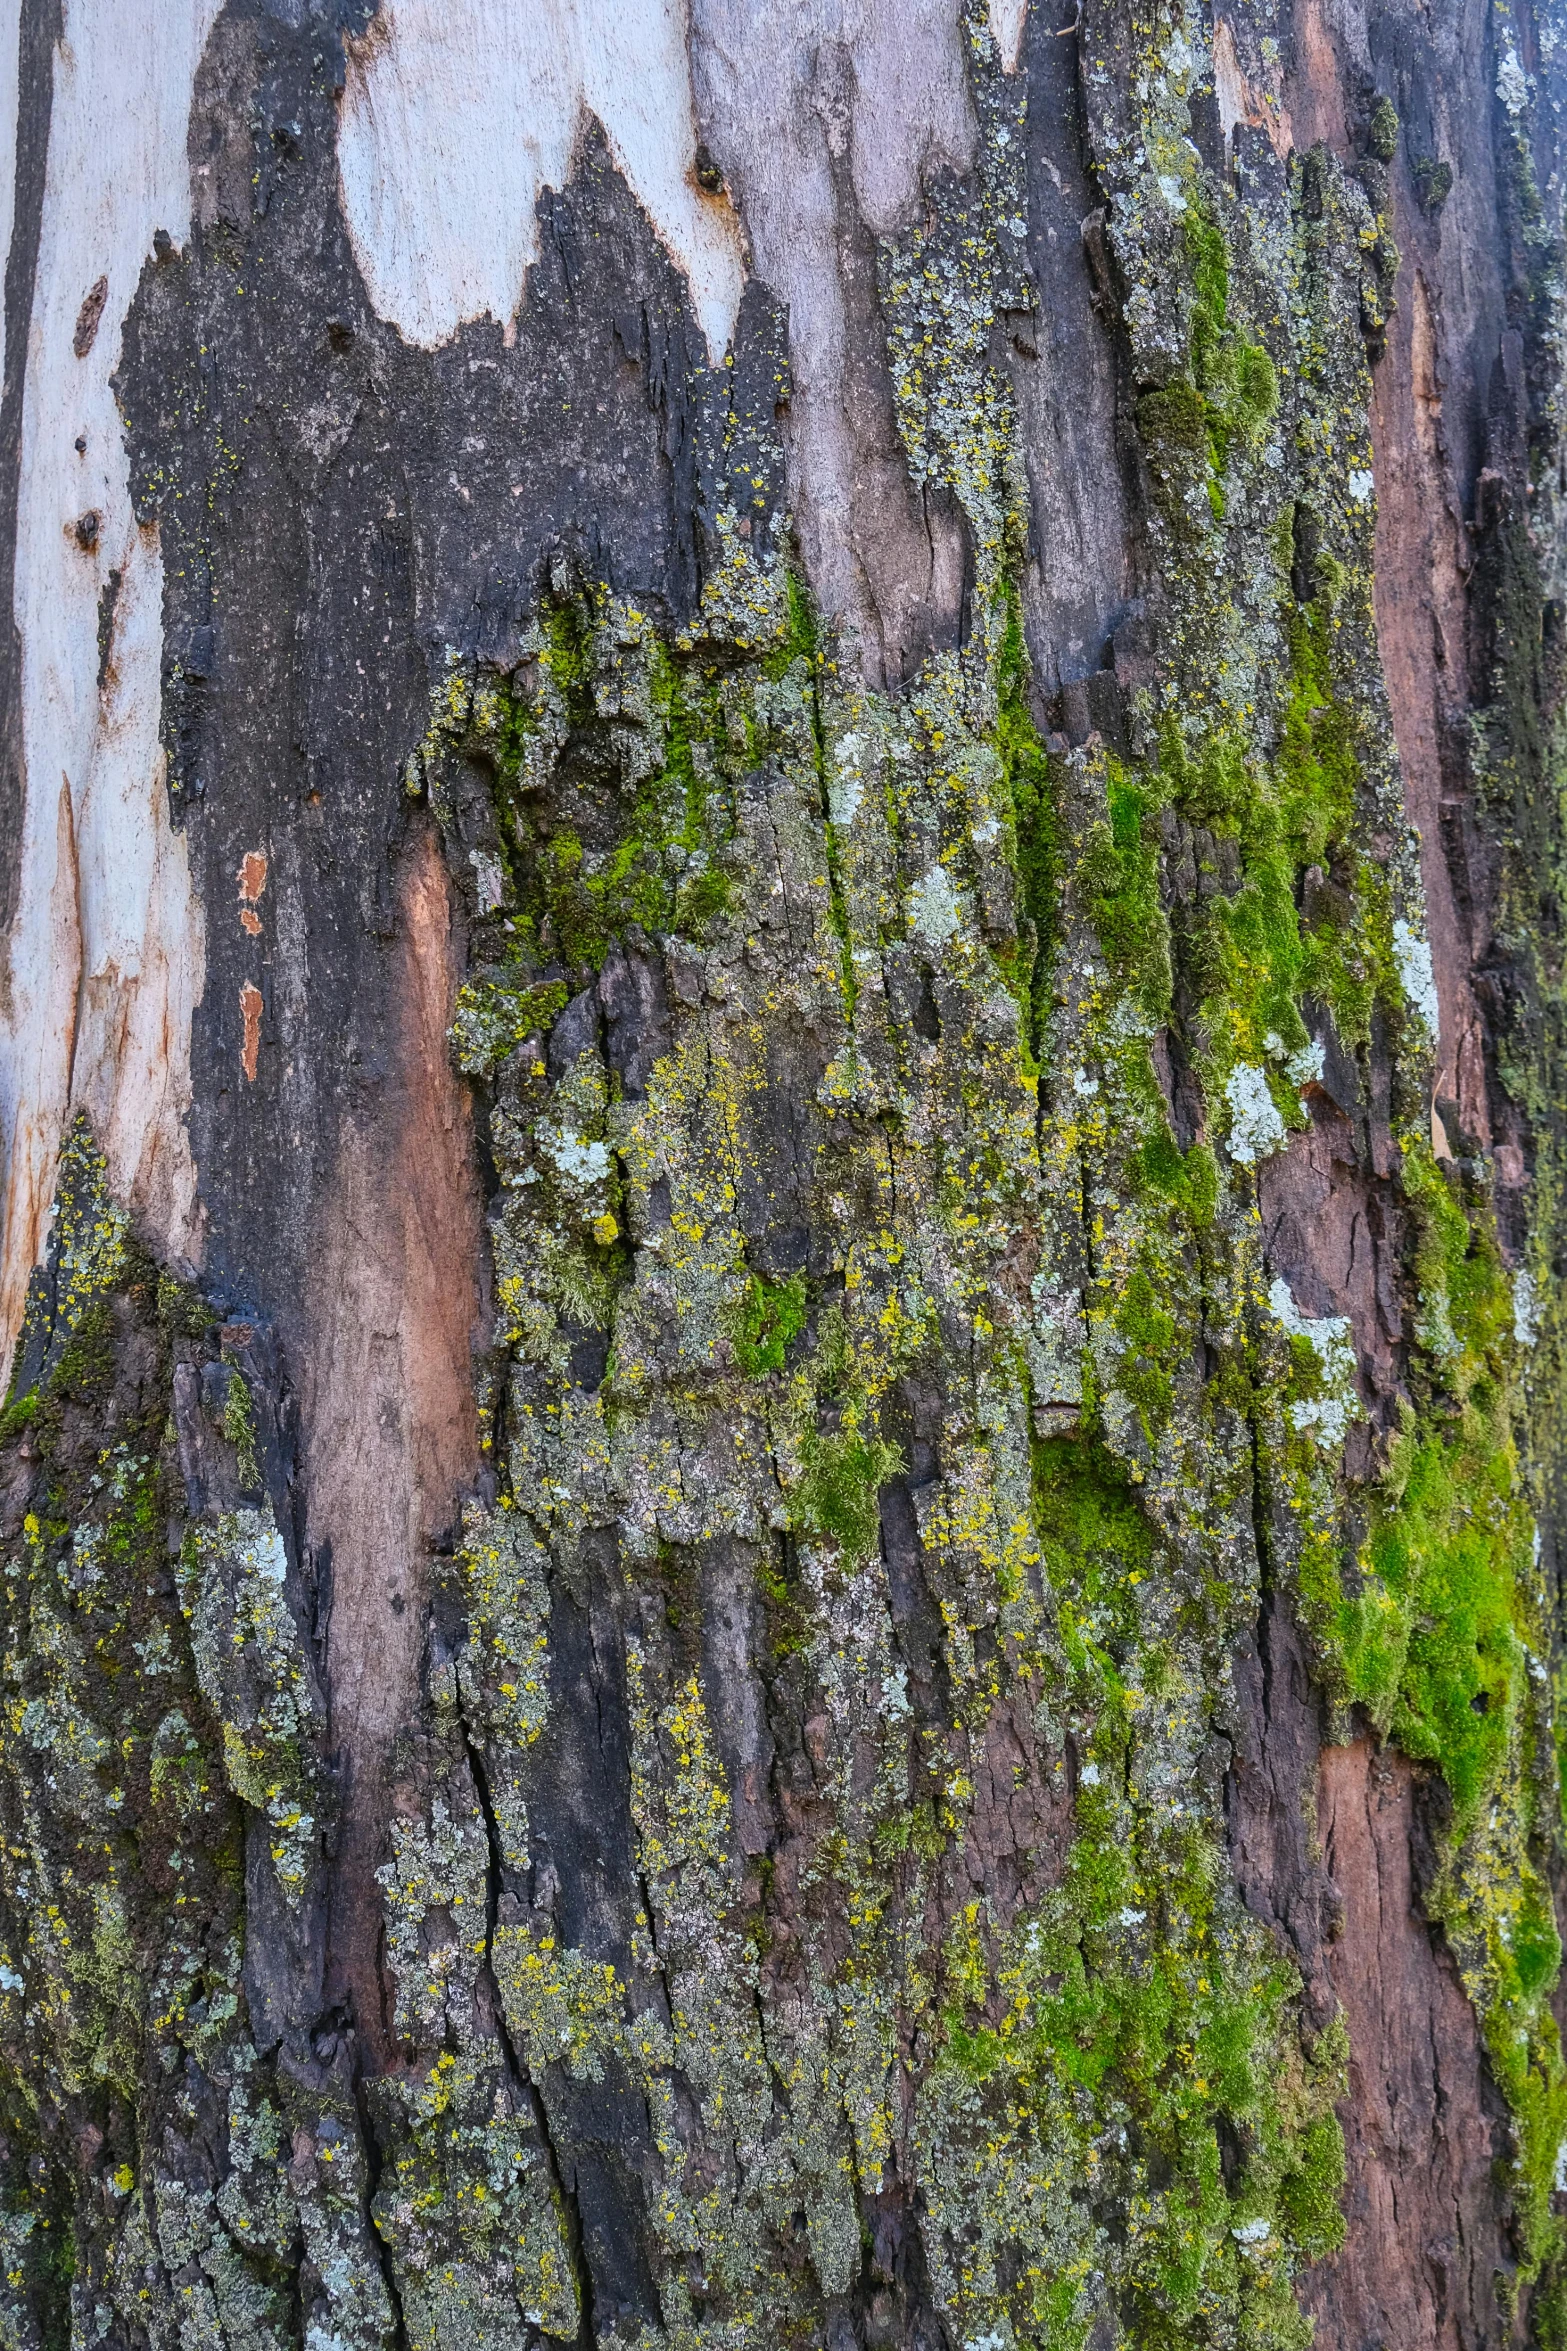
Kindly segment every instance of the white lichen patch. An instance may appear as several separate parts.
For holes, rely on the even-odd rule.
[[[1405,998],[1424,1025],[1433,1043],[1439,1035],[1439,1002],[1429,941],[1401,916],[1393,924],[1394,957]]]
[[[933,947],[943,946],[958,934],[962,921],[961,907],[946,869],[939,865],[931,868],[909,891],[909,916],[913,928]]]
[[[1224,1087],[1231,1114],[1229,1145],[1232,1158],[1245,1165],[1251,1166],[1282,1148],[1286,1138],[1285,1122],[1275,1103],[1265,1069],[1243,1062],[1234,1067]]]
[[[1497,95],[1509,115],[1516,118],[1524,114],[1529,102],[1530,84],[1512,41],[1508,40],[1503,43],[1498,57],[1495,86]]]
[[[546,1153],[557,1169],[569,1182],[585,1190],[606,1183],[611,1171],[611,1161],[607,1145],[599,1139],[586,1139],[567,1128],[553,1134],[541,1129],[541,1140]]]
[[[1294,1400],[1288,1409],[1294,1426],[1301,1431],[1311,1429],[1324,1449],[1341,1445],[1351,1422],[1362,1415],[1352,1323],[1347,1316],[1309,1317],[1301,1313],[1285,1280],[1275,1277],[1269,1290],[1269,1303],[1277,1320],[1291,1337],[1306,1340],[1317,1358],[1320,1386],[1317,1395]]]
[[[1325,1049],[1321,1040],[1313,1038],[1304,1046],[1285,1058],[1285,1073],[1294,1084],[1303,1087],[1309,1084],[1322,1082],[1325,1070]]]
[[[1516,1343],[1522,1348],[1532,1348],[1539,1338],[1541,1305],[1537,1284],[1529,1268],[1520,1266],[1514,1274],[1512,1284],[1513,1330]]]

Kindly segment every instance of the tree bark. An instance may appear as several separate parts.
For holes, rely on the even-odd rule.
[[[6,1407],[0,1423],[0,2347],[178,2351],[539,2351],[545,2340],[639,2351],[1479,2346],[1567,2343],[1567,2073],[1561,2052],[1564,1122],[1562,63],[1557,21],[1533,2],[878,0],[799,11],[725,0],[17,0],[0,10],[4,334],[0,392],[0,873]]]

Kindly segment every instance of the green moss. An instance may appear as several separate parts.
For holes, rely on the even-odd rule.
[[[235,1449],[238,1480],[242,1489],[252,1490],[260,1487],[261,1477],[256,1447],[256,1428],[254,1412],[247,1382],[241,1372],[231,1368],[224,1401],[222,1425],[225,1438]]]
[[[1075,1674],[1090,1677],[1095,1696],[1100,1677],[1113,1676],[1138,1627],[1137,1585],[1147,1578],[1153,1555],[1153,1536],[1124,1466],[1091,1440],[1036,1441],[1033,1451],[1033,1513],[1041,1548],[1041,1564],[1058,1599],[1060,1629],[1068,1665]]]
[[[529,1036],[548,1028],[568,1000],[563,983],[511,984],[501,977],[492,979],[468,979],[459,988],[450,1038],[459,1068],[467,1075],[489,1075]]]
[[[1155,820],[1166,795],[1161,777],[1129,769],[1113,757],[1106,763],[1107,818],[1093,829],[1082,864],[1081,878],[1096,931],[1116,979],[1150,1022],[1161,1023],[1169,1013],[1172,983],[1169,927],[1161,897]]]
[[[39,1408],[40,1399],[37,1390],[31,1390],[24,1395],[14,1398],[0,1412],[0,1444],[4,1444],[31,1424]]]
[[[996,744],[1013,822],[1022,923],[1017,945],[1001,957],[1010,984],[1028,1014],[1029,1074],[1036,1073],[1038,1048],[1050,1014],[1050,978],[1057,941],[1060,850],[1048,753],[1034,722],[1029,703],[1029,667],[1024,639],[1021,605],[1015,586],[1009,586],[996,665]]]
[[[737,1360],[748,1377],[757,1378],[783,1370],[787,1348],[804,1327],[806,1316],[805,1282],[801,1275],[778,1282],[753,1274],[747,1280],[735,1342]]]
[[[819,631],[814,603],[803,579],[792,564],[786,568],[784,583],[786,626],[782,641],[764,658],[764,672],[774,683],[786,677],[797,660],[804,660],[813,670],[820,653]]]
[[[1229,261],[1224,231],[1216,215],[1199,202],[1188,202],[1183,225],[1192,296],[1187,372],[1140,396],[1136,413],[1158,507],[1178,544],[1191,551],[1202,540],[1204,522],[1223,524],[1227,509],[1224,481],[1237,451],[1255,453],[1278,406],[1276,366],[1265,348],[1236,331],[1229,318]]]
[[[1421,1226],[1416,1257],[1427,1359],[1424,1386],[1437,1412],[1408,1407],[1347,1588],[1331,1541],[1320,1542],[1305,1560],[1301,1585],[1313,1622],[1344,1678],[1344,1691],[1417,1758],[1439,1765],[1455,1800],[1455,1836],[1463,1838],[1495,1785],[1509,1745],[1533,1524],[1519,1481],[1507,1370],[1512,1328],[1512,1292],[1493,1239],[1470,1220],[1426,1150],[1405,1145],[1404,1188]]]
[[[800,1448],[804,1474],[789,1498],[797,1525],[838,1545],[850,1556],[858,1557],[874,1551],[879,1535],[879,1491],[904,1465],[898,1450],[886,1441],[851,1430],[808,1436]]]
[[[1155,504],[1178,544],[1188,545],[1200,534],[1202,518],[1191,502],[1194,488],[1204,496],[1212,519],[1222,520],[1222,491],[1209,472],[1214,453],[1206,402],[1198,386],[1181,376],[1162,388],[1142,394],[1137,403],[1138,430],[1150,472]]]
[[[1453,186],[1454,175],[1451,163],[1445,160],[1431,157],[1417,157],[1412,167],[1420,202],[1427,214],[1433,217],[1439,214]]]
[[[1266,760],[1249,751],[1239,727],[1220,727],[1190,743],[1172,722],[1162,730],[1156,770],[1109,764],[1109,823],[1093,845],[1087,870],[1096,928],[1122,984],[1136,986],[1142,1010],[1152,1022],[1169,1018],[1170,932],[1159,891],[1155,820],[1166,805],[1188,826],[1199,891],[1179,912],[1181,961],[1201,1003],[1199,1067],[1209,1102],[1220,1103],[1237,1064],[1268,1071],[1282,1122],[1300,1124],[1299,1105],[1282,1066],[1310,1045],[1303,1009],[1310,1000],[1327,1007],[1343,1044],[1364,1044],[1377,998],[1394,1018],[1404,1018],[1403,992],[1395,972],[1387,877],[1357,844],[1362,772],[1352,725],[1330,676],[1331,611],[1323,600],[1286,616],[1290,662],[1277,750]],[[1144,1179],[1202,1220],[1212,1193],[1200,1162],[1185,1178],[1168,1140],[1156,1136],[1144,1149]]]
[[[1177,1321],[1162,1301],[1149,1267],[1138,1263],[1116,1305],[1114,1315],[1115,1327],[1125,1346],[1117,1370],[1118,1385],[1137,1407],[1150,1441],[1168,1415],[1173,1401],[1174,1383],[1170,1368]]]
[[[1277,377],[1272,360],[1265,349],[1235,331],[1229,319],[1229,264],[1224,232],[1215,216],[1200,205],[1189,205],[1184,222],[1193,291],[1190,361],[1202,408],[1213,472],[1220,481],[1227,470],[1233,445],[1238,441],[1250,449],[1257,445],[1277,406]]]
[[[181,1338],[201,1339],[214,1329],[221,1319],[216,1309],[189,1284],[160,1269],[157,1275],[156,1292],[160,1327],[170,1341]]]
[[[809,1650],[811,1631],[809,1596],[801,1588],[797,1572],[797,1561],[792,1547],[786,1544],[776,1551],[769,1546],[759,1556],[756,1581],[768,1612],[770,1649],[780,1660]]]
[[[531,633],[533,668],[480,685],[458,668],[437,693],[426,740],[413,764],[444,824],[455,820],[445,763],[452,755],[482,761],[492,771],[504,904],[481,922],[479,968],[460,993],[452,1039],[461,1065],[471,1075],[489,1076],[524,1037],[547,1025],[559,1007],[554,976],[539,977],[539,965],[559,956],[575,970],[596,969],[628,926],[705,941],[724,922],[733,894],[723,855],[733,835],[737,749],[722,691],[727,670],[708,642],[663,643],[645,616],[590,588],[546,597]],[[765,755],[763,735],[752,725],[741,730],[748,754]]]
[[[1195,1228],[1202,1229],[1212,1222],[1219,1200],[1219,1169],[1212,1147],[1195,1142],[1183,1154],[1165,1126],[1139,1145],[1133,1168],[1139,1188],[1153,1193],[1183,1213]]]
[[[1390,99],[1383,95],[1378,99],[1370,117],[1367,134],[1367,143],[1370,153],[1383,163],[1391,163],[1397,151],[1400,127],[1398,114]]]

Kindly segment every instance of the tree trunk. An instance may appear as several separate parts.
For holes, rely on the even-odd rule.
[[[1567,1183],[1562,664],[1567,563],[1560,30],[1531,0],[1157,0],[821,0],[239,0],[10,0],[3,22],[0,720],[3,1702],[0,1772],[0,2349],[889,2351],[1567,2344],[1567,2072],[1561,2055],[1563,1355]]]

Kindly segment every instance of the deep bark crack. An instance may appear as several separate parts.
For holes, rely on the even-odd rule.
[[[513,2041],[493,1963],[494,1936],[498,1925],[501,1884],[501,1839],[484,1762],[459,1704],[464,1747],[486,1833],[487,1851],[485,1937],[481,1974],[491,2006],[496,2038],[515,2090],[525,2099],[566,2225],[567,2242],[578,2292],[580,2319],[577,2341],[581,2351],[590,2351],[597,2340],[591,2268],[586,2255],[584,2232],[578,2199],[552,2135],[546,2105],[538,2087],[523,2066]]]

